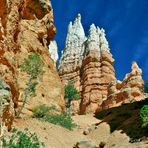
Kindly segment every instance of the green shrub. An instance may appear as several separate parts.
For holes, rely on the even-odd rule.
[[[32,84],[28,85],[29,92],[32,93],[35,97],[36,95],[36,84],[37,86],[38,82],[33,82],[35,83],[30,83]]]
[[[76,100],[80,99],[79,93],[78,92],[75,88],[72,82],[70,80],[67,85],[66,85],[64,90],[65,92],[65,97],[64,97],[66,100],[66,107],[69,108],[72,100]]]
[[[53,111],[59,111],[55,105],[50,105],[49,107],[49,111],[55,110]]]
[[[34,133],[30,133],[28,129],[27,128],[23,130],[25,131],[18,131],[18,130],[14,128],[12,131],[12,135],[11,135],[9,140],[7,141],[4,137],[2,140],[2,148],[41,148],[42,145],[43,147],[43,142],[42,144],[40,143],[38,138],[36,134]]]
[[[21,71],[25,72],[31,76],[33,78],[37,78],[39,74],[41,74],[43,71],[43,64],[39,54],[35,53],[30,53],[32,54],[28,55],[28,57],[24,59],[24,62],[22,63],[20,69],[21,67]]]
[[[50,107],[46,105],[40,105],[36,107],[33,109],[33,117],[40,118],[46,117],[45,116],[49,111]]]
[[[58,114],[54,115],[50,114],[48,114],[44,117],[45,121],[47,121],[53,124],[59,125],[70,130],[71,130],[75,127],[77,126],[74,124],[72,119],[71,116],[70,116],[67,114]]]
[[[142,122],[142,127],[148,127],[148,105],[144,105],[141,109],[140,111],[140,115]]]
[[[44,104],[37,106],[33,109],[33,117],[38,118],[42,118],[46,116],[48,114],[46,113],[51,113],[51,114],[56,112],[60,112],[59,111],[56,107],[57,106],[53,105],[48,106]]]
[[[41,120],[49,122],[53,124],[59,125],[70,130],[72,130],[76,125],[74,124],[72,119],[70,115],[65,113],[66,114],[53,114],[54,111],[58,111],[59,110],[55,107],[57,106],[52,105],[50,106],[44,105],[40,105],[36,107],[33,110],[33,117],[43,119]]]

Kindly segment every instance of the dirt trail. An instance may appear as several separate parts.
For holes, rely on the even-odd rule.
[[[105,122],[98,125],[97,129],[92,130],[88,135],[84,135],[83,132],[88,127],[93,124],[99,123],[102,121],[97,119],[91,115],[84,115],[78,116],[78,115],[73,117],[74,122],[79,126],[72,131],[70,131],[57,125],[55,125],[32,118],[20,119],[15,120],[14,127],[17,127],[17,129],[22,130],[27,127],[31,132],[35,132],[38,136],[41,141],[44,142],[46,148],[73,148],[73,147],[77,142],[84,141],[90,141],[91,143],[95,143],[95,145],[99,146],[100,142],[104,142],[105,144],[105,148],[148,148],[148,143],[135,143],[133,144],[129,143],[129,137],[125,134],[120,131],[115,131],[111,133],[110,130],[110,126],[106,123]],[[87,146],[82,147],[87,148]]]

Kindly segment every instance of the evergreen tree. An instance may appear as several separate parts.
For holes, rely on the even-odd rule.
[[[71,81],[69,81],[67,85],[65,87],[65,92],[66,106],[68,108],[70,108],[70,105],[72,100],[76,100],[80,99],[79,93],[78,92]]]

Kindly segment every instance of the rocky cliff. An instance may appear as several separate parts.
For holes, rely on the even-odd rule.
[[[27,103],[23,112],[29,114],[33,107],[40,104],[50,104],[52,103],[64,108],[63,89],[61,82],[55,67],[48,50],[48,46],[56,31],[54,24],[53,15],[53,11],[49,0],[1,0],[0,3],[0,79],[3,79],[10,87],[12,98],[14,105],[15,112],[17,112],[21,105],[24,100],[24,91],[28,84],[29,76],[26,72],[21,71],[20,66],[28,55],[32,53],[38,53],[43,63],[43,73],[37,80],[36,92],[36,96],[29,96]]]
[[[135,62],[132,67],[132,73],[128,74],[121,84],[116,80],[114,66],[114,60],[110,51],[109,44],[106,38],[105,30],[95,26],[94,24],[91,25],[89,30],[88,37],[85,37],[84,29],[81,23],[81,17],[79,13],[74,23],[70,22],[68,29],[68,33],[67,35],[65,48],[61,57],[59,67],[59,74],[64,85],[66,85],[67,81],[71,80],[76,88],[79,92],[81,96],[81,100],[79,106],[79,113],[90,112],[96,112],[111,105],[110,104],[114,105],[118,102],[128,102],[131,100],[136,100],[142,96],[143,92],[143,81],[141,75],[142,73]],[[74,101],[72,104],[73,108],[78,108],[78,102]],[[120,94],[122,97],[122,99],[117,97]]]

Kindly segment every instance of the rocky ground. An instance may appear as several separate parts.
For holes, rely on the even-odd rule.
[[[136,103],[124,105],[107,110],[96,114],[94,118],[92,114],[83,115],[79,115],[73,116],[73,120],[78,126],[72,131],[70,131],[57,125],[55,125],[45,122],[39,120],[31,117],[20,119],[15,119],[14,125],[17,129],[22,130],[27,127],[31,132],[35,132],[38,136],[41,141],[44,142],[46,148],[74,148],[72,147],[81,148],[113,148],[148,148],[148,132],[140,128],[139,108],[144,104],[148,103],[148,100],[147,100]]]

